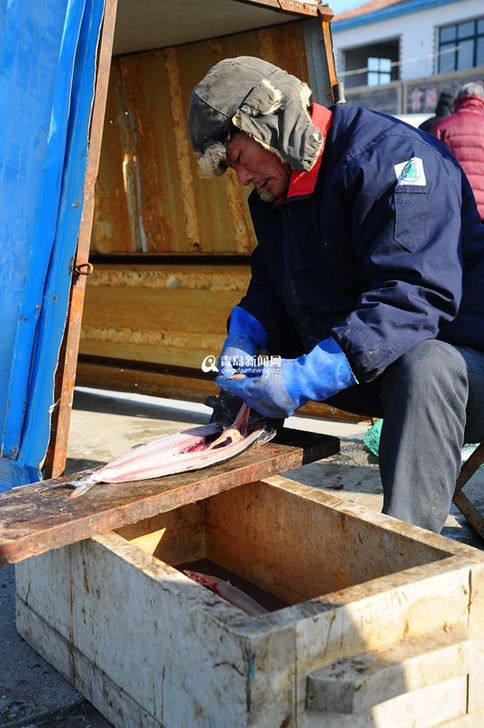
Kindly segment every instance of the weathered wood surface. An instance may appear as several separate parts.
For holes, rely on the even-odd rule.
[[[482,640],[484,621],[484,561],[481,552],[278,476],[259,484],[260,495],[241,516],[239,495],[246,489],[236,489],[132,528],[100,536],[23,562],[16,567],[18,628],[23,637],[85,695],[116,727],[167,728],[273,728],[277,726],[311,728],[422,728],[447,724],[461,728],[482,725]],[[261,521],[258,511],[263,501],[274,506],[265,523],[268,552],[276,535],[282,530],[293,551],[292,578],[296,588],[301,576],[301,565],[311,547],[325,550],[318,533],[324,527],[341,548],[326,555],[328,562],[339,561],[342,567],[355,574],[371,559],[381,568],[387,559],[403,569],[327,594],[323,566],[319,567],[320,596],[256,618],[246,617],[239,610],[185,577],[164,560],[185,556],[186,535],[193,528],[191,548],[195,554],[213,547],[216,533],[206,540],[199,529],[211,528],[214,503],[219,499],[228,519],[219,523],[219,546],[223,546],[226,530],[232,527],[226,501],[233,496],[232,519]],[[327,711],[311,710],[307,700],[307,676],[321,670],[336,672],[352,659],[363,655],[381,670],[354,699],[365,703],[365,711],[345,714],[337,699]],[[335,516],[324,522],[288,517],[300,510],[296,498],[291,510],[283,504],[283,491],[312,503],[313,510]],[[246,563],[259,560],[260,550],[249,535],[243,546]],[[282,566],[268,561],[265,566],[273,582]],[[359,548],[348,544],[348,533],[360,533]],[[228,552],[223,548],[217,550],[217,560],[224,566]],[[154,536],[153,544],[141,544],[143,530]],[[435,559],[439,549],[447,558]]]
[[[197,471],[151,480],[112,484],[100,484],[78,499],[70,499],[71,491],[65,486],[72,481],[72,475],[14,489],[0,496],[0,563],[12,563],[92,536],[194,501],[212,494],[256,480],[271,473],[296,467],[302,462],[302,450],[269,444],[265,448],[244,453],[232,463],[224,463],[202,471]]]
[[[255,447],[227,462],[205,469],[156,479],[115,484],[100,484],[78,499],[69,498],[72,491],[67,486],[75,476],[71,475],[18,488],[0,495],[0,564],[14,563],[30,556],[36,555],[151,516],[253,481],[300,466],[304,461],[304,448],[270,442],[259,448]],[[338,451],[339,439],[320,435],[320,450],[312,450],[314,457],[321,458]]]
[[[464,677],[470,672],[472,663],[472,645],[467,628],[461,627],[447,633],[437,630],[423,637],[413,638],[382,649],[341,660],[308,676],[307,685],[307,707],[313,710],[355,715],[368,714],[374,705],[385,702],[403,694],[458,677]]]
[[[481,443],[462,466],[461,470],[456,482],[456,488],[453,500],[456,505],[472,527],[484,542],[484,514],[481,514],[472,501],[462,492],[464,487],[480,466],[484,461],[484,443]]]
[[[467,677],[463,675],[434,685],[428,685],[418,690],[406,692],[391,700],[375,704],[370,713],[356,714],[305,712],[303,720],[297,723],[298,728],[352,728],[447,728],[455,722],[470,719],[470,722],[458,723],[456,725],[478,728],[481,724],[473,722],[473,715],[466,715]]]
[[[231,628],[230,617],[244,620],[240,611],[170,566],[139,550],[116,534],[109,533],[17,565],[17,628],[24,638],[74,685],[118,728],[270,728],[293,725],[295,656],[292,630],[283,629],[273,633],[263,630],[247,635]],[[277,689],[277,701],[267,699]]]
[[[59,476],[65,468],[66,454],[74,386],[86,281],[86,275],[73,274],[72,288],[64,339],[59,357],[55,380],[54,409],[51,420],[51,436],[42,473],[44,478]],[[117,6],[117,0],[108,0],[105,4],[105,9],[98,53],[96,82],[89,137],[88,153],[84,186],[84,196],[81,221],[79,231],[74,269],[88,262],[94,207],[95,183],[99,164],[104,117],[109,77],[109,69],[112,52]]]
[[[83,316],[77,384],[134,390],[147,394],[202,401],[216,389],[211,377],[201,371],[202,360],[209,354],[218,356],[226,336],[226,322],[231,309],[240,301],[247,289],[250,277],[249,265],[128,264],[96,263],[94,272],[89,278]],[[322,403],[310,403],[303,408],[302,414],[361,422],[362,417],[348,414]]]
[[[279,489],[268,483],[257,483],[205,500],[206,525],[205,544],[207,557],[290,604],[301,602],[413,567],[449,557],[449,551],[416,540],[394,532],[391,539],[382,539],[380,529],[333,508],[328,508],[323,500],[317,501],[320,494],[281,477],[285,485]],[[361,557],[362,546],[372,557]],[[293,534],[300,534],[296,545]],[[246,558],[249,550],[252,558]]]
[[[249,266],[126,265],[96,264],[95,270],[88,283],[81,335],[81,354],[135,361],[156,363],[165,365],[189,367],[200,374],[202,360],[209,354],[216,355],[220,352],[226,333],[226,322],[232,307],[238,303],[246,291],[250,276]]]

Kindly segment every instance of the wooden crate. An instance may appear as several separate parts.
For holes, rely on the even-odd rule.
[[[484,725],[484,692],[482,682],[484,659],[484,559],[479,551],[320,492],[280,476],[227,491],[124,528],[27,560],[17,566],[17,623],[20,634],[99,709],[113,725],[174,728],[289,728],[330,728],[474,726]],[[176,565],[204,558],[236,574],[279,601],[278,609],[253,618],[187,578]]]

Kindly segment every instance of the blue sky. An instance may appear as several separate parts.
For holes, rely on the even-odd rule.
[[[356,6],[363,4],[367,0],[329,0],[328,4],[331,8],[335,14]]]

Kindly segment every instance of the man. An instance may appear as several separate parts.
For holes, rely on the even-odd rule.
[[[421,123],[418,128],[427,132],[432,133],[435,126],[439,121],[447,117],[452,113],[454,97],[449,91],[444,90],[440,93],[434,116],[430,117]]]
[[[435,136],[446,144],[463,168],[473,190],[480,213],[481,220],[484,220],[484,84],[480,82],[471,82],[462,87],[454,104],[454,113],[436,124],[433,129]]]
[[[217,382],[221,388],[239,396],[264,416],[286,417],[310,400],[325,401],[347,410],[384,419],[380,448],[380,465],[386,513],[440,532],[451,505],[463,442],[479,441],[484,435],[484,313],[481,290],[484,277],[484,235],[471,190],[458,164],[437,140],[397,120],[363,108],[338,105],[328,109],[310,102],[310,91],[300,80],[258,58],[240,57],[218,62],[192,92],[189,113],[190,135],[204,174],[220,174],[231,166],[241,183],[255,186],[248,203],[259,244],[252,256],[252,278],[246,295],[232,311]],[[263,350],[282,355],[280,367],[265,365],[253,376],[234,376],[242,359]]]

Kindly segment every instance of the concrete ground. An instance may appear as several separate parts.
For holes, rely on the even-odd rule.
[[[75,690],[19,637],[15,630],[14,567],[0,569],[0,637],[2,648],[0,663],[0,728],[108,728],[110,724]],[[67,471],[74,472],[109,461],[135,444],[178,431],[184,427],[208,421],[210,410],[202,405],[155,398],[78,388],[76,393],[69,440]],[[368,429],[368,424],[348,424],[297,417],[287,420],[288,426],[341,437],[341,454],[305,466],[285,475],[313,486],[374,509],[381,510],[382,494],[377,461],[363,446],[362,437]],[[457,511],[453,511],[447,521],[444,535],[482,547]],[[479,470],[469,487],[474,492],[484,494],[484,470]],[[480,502],[484,508],[484,496]]]

